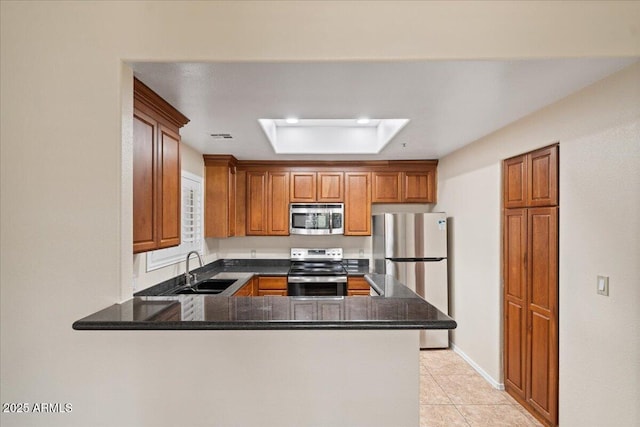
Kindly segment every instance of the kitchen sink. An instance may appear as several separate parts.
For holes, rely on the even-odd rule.
[[[201,281],[191,287],[186,287],[182,288],[175,292],[175,294],[218,294],[222,292],[237,281],[236,279],[207,279],[202,281]]]

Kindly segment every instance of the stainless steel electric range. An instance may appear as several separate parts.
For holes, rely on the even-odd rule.
[[[307,248],[291,248],[290,256],[291,266],[288,275],[288,296],[347,296],[347,272],[342,263],[343,255],[342,248],[317,249]]]

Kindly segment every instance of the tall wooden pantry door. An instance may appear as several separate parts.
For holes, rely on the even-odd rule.
[[[504,332],[504,374],[506,391],[541,421],[550,426],[556,426],[558,421],[558,184],[558,144],[508,159],[503,162],[503,271],[504,291],[503,298]]]

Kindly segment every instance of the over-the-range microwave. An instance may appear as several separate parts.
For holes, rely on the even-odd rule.
[[[319,203],[290,203],[290,234],[315,235],[335,235],[344,234],[344,204],[340,203],[327,204]]]

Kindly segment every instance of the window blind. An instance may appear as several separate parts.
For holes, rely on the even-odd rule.
[[[147,252],[147,263],[146,272],[174,264],[185,260],[186,254],[194,250],[198,252],[202,255],[204,238],[203,233],[203,178],[182,170],[181,185],[181,243],[179,246],[153,251]]]

